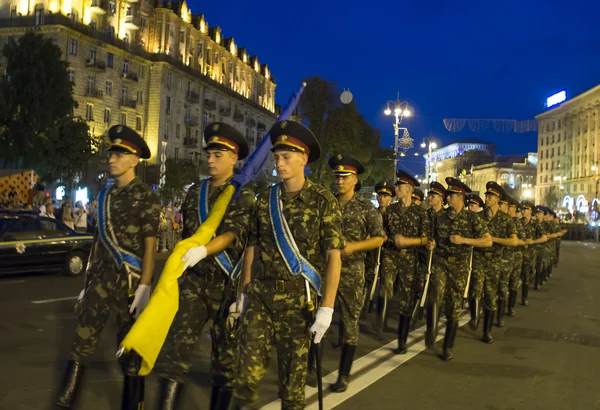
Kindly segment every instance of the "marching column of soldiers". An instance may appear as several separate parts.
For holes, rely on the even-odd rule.
[[[334,394],[347,390],[359,335],[359,319],[376,305],[375,337],[383,339],[392,300],[399,304],[396,354],[407,354],[410,326],[426,315],[425,343],[430,348],[437,340],[440,314],[446,317],[441,360],[451,360],[465,299],[470,313],[469,327],[476,331],[483,315],[483,343],[493,343],[492,326],[504,327],[504,315],[515,316],[519,289],[522,306],[528,306],[530,285],[539,290],[550,279],[559,259],[561,229],[556,214],[547,207],[511,198],[497,182],[487,182],[484,200],[460,180],[452,178],[429,184],[426,199],[414,176],[397,169],[396,181],[381,181],[375,186],[378,208],[358,195],[364,166],[355,158],[336,152],[328,159],[335,179],[335,193],[305,177],[305,167],[322,156],[317,138],[306,127],[294,121],[280,121],[270,129],[273,161],[281,182],[257,193],[247,188],[230,204],[210,243],[190,249],[182,258],[185,268],[179,282],[179,308],[156,366],[161,381],[157,408],[164,410],[182,408],[182,397],[204,327],[210,325],[212,390],[209,405],[211,410],[259,408],[258,387],[268,368],[272,347],[277,351],[278,393],[283,409],[302,409],[306,406],[305,385],[318,385],[321,342],[331,324],[335,309],[339,314],[339,335],[335,347],[340,349],[338,380],[329,387]],[[108,163],[115,184],[99,193],[98,224],[82,291],[76,306],[78,321],[71,352],[55,402],[56,409],[75,409],[87,365],[113,309],[117,314],[117,345],[121,342],[150,299],[160,208],[158,196],[134,175],[139,161],[150,157],[150,150],[141,136],[126,126],[111,127]],[[204,222],[219,195],[231,184],[235,164],[249,155],[248,143],[238,131],[224,123],[210,123],[204,131],[209,178],[192,184],[183,203],[184,222],[183,239],[191,236]],[[138,375],[142,359],[133,351],[118,358],[124,376],[122,410],[144,409],[145,377]]]

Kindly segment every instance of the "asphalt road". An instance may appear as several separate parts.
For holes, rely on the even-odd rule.
[[[349,391],[344,394],[325,394],[325,408],[353,409],[373,408],[454,409],[600,409],[600,395],[597,383],[600,358],[600,304],[597,298],[600,293],[600,250],[591,244],[564,242],[561,254],[561,264],[548,284],[539,292],[531,291],[529,307],[518,307],[516,317],[506,319],[507,327],[494,330],[495,344],[486,345],[479,341],[480,335],[463,326],[459,331],[455,347],[455,359],[447,364],[436,357],[441,349],[441,341],[434,349],[426,350],[423,343],[423,330],[420,323],[408,340],[412,344],[406,356],[396,356],[391,353],[395,336],[393,332],[386,333],[386,342],[376,341],[369,332],[375,317],[366,317],[361,324],[362,334]],[[69,278],[56,275],[22,275],[0,278],[0,308],[2,312],[0,346],[0,409],[48,409],[57,386],[63,361],[67,359],[75,325],[74,301],[82,286],[82,278]],[[80,407],[89,410],[119,409],[122,377],[115,361],[115,328],[113,322],[105,330],[97,353],[93,358],[87,373]],[[209,339],[207,333],[200,347],[182,408],[186,409],[207,408],[210,385],[209,368]],[[334,325],[327,336],[324,361],[325,387],[335,380],[340,353],[330,347],[338,332]],[[276,358],[262,385],[261,396],[266,409],[280,408],[276,398]],[[157,390],[156,377],[148,377],[146,409],[154,409]],[[308,408],[316,408],[316,389],[307,388]],[[161,271],[164,261],[158,261],[157,273]],[[396,321],[390,320],[391,327],[396,327]]]

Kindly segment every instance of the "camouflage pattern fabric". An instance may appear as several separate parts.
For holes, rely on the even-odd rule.
[[[510,271],[508,285],[508,291],[517,291],[521,284],[521,273],[523,262],[523,254],[524,246],[518,246],[507,249],[510,262]],[[513,217],[518,239],[523,240],[525,239],[524,227],[521,220],[515,217]]]
[[[305,280],[294,276],[288,270],[275,244],[269,215],[267,190],[259,195],[255,209],[248,246],[258,246],[252,268],[252,281],[248,289],[248,305],[242,324],[240,343],[240,358],[234,394],[237,405],[257,408],[258,386],[266,371],[272,343],[277,348],[279,376],[279,397],[283,400],[282,409],[303,409],[306,402],[304,393],[309,343],[309,327],[313,320],[306,308]],[[322,275],[325,271],[326,251],[336,249],[343,249],[345,245],[342,229],[342,216],[338,202],[329,191],[307,179],[303,188],[297,193],[282,193],[283,213],[300,252]]]
[[[523,263],[521,271],[521,280],[524,285],[529,285],[534,279],[537,254],[537,245],[526,245],[523,250]],[[538,235],[539,227],[538,221],[533,218],[532,217],[528,223],[524,217],[521,221],[523,228],[524,236],[526,240],[530,239],[534,240],[539,239]]]
[[[94,243],[94,251],[85,280],[85,292],[83,298],[77,305],[78,323],[71,349],[71,356],[76,360],[84,360],[94,353],[101,333],[110,318],[111,310],[115,310],[117,315],[117,347],[133,325],[134,319],[129,312],[129,286],[128,275],[125,268],[118,270],[111,255],[101,242],[96,231]],[[110,221],[117,241],[121,248],[143,258],[145,250],[145,238],[156,237],[158,229],[160,210],[160,200],[148,185],[142,183],[137,177],[126,186],[119,189],[115,184],[110,190],[110,211]],[[134,352],[120,357],[119,363],[124,374],[137,375],[141,359]],[[138,279],[132,277],[132,290],[137,289]]]
[[[485,252],[487,248],[474,248],[473,253],[473,261],[471,279],[470,284],[469,297],[479,300],[482,298],[483,292],[483,287],[485,282],[487,262],[485,256]],[[482,212],[475,213],[476,217],[480,219],[484,226],[486,223]]]
[[[356,252],[349,256],[342,257],[342,269],[337,296],[340,305],[341,321],[343,325],[343,331],[342,340],[344,344],[354,345],[358,344],[359,330],[359,321],[360,313],[363,307],[365,287],[365,262],[366,252]],[[343,221],[343,233],[347,242],[357,242],[365,240],[369,237],[385,237],[381,215],[370,202],[354,196],[351,200],[341,204],[341,209]]]
[[[494,243],[491,249],[492,259],[489,265],[494,265],[491,269],[494,273],[499,272],[499,276],[498,287],[496,291],[500,300],[507,300],[508,292],[508,287],[509,277],[512,269],[510,263],[511,261],[505,246]],[[513,235],[518,235],[516,226],[512,217],[499,210],[492,217],[488,211],[485,212],[485,219],[491,235],[497,238],[509,238]],[[491,291],[487,286],[484,290]],[[488,300],[493,299],[488,296]]]
[[[196,349],[204,328],[208,321],[212,321],[211,332],[212,349],[211,354],[213,385],[232,387],[235,376],[237,356],[237,341],[233,335],[233,329],[228,329],[226,320],[229,305],[234,302],[237,294],[237,283],[230,283],[229,278],[217,264],[213,256],[209,256],[185,272],[179,282],[179,308],[164,345],[161,356],[157,364],[160,376],[183,383],[193,363]],[[244,188],[238,198],[230,204],[220,225],[217,230],[217,235],[230,231],[235,237],[234,243],[226,250],[234,264],[241,257],[249,230],[250,220],[256,198],[252,190]],[[184,227],[182,235],[184,239],[192,235],[200,225],[198,210],[200,183],[196,183],[189,189],[182,208],[184,216]],[[210,209],[218,197],[227,186],[229,181],[222,185],[209,188],[208,204]]]
[[[400,234],[408,238],[423,238],[428,236],[430,227],[429,220],[423,208],[413,203],[407,207],[403,207],[399,202],[390,206],[385,216],[384,225],[388,239],[384,247],[383,269],[381,297],[392,298],[394,283],[396,283],[400,301],[400,316],[407,316],[411,314],[414,306],[416,289],[415,281],[417,270],[417,249],[414,247],[398,249],[395,244],[395,235]]]
[[[368,297],[371,290],[375,276],[375,270],[377,259],[377,255],[380,248],[368,251],[365,258],[365,292]],[[385,211],[382,211],[381,208],[376,208],[383,221],[383,216]],[[379,277],[381,277],[381,268],[383,253],[380,256],[380,268]]]
[[[488,231],[483,221],[473,213],[464,208],[456,214],[453,209],[449,208],[440,212],[435,216],[433,238],[436,242],[434,265],[430,284],[431,290],[429,295],[430,301],[436,301],[439,306],[443,300],[447,319],[455,318],[460,312],[468,274],[469,263],[472,247],[465,245],[457,245],[450,242],[450,235],[459,235],[466,238],[482,238]]]

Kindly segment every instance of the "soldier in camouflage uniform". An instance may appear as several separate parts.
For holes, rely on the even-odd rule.
[[[364,166],[357,160],[349,156],[340,154],[329,159],[329,166],[334,172],[337,197],[341,209],[343,220],[343,232],[346,242],[346,246],[342,251],[342,268],[338,291],[338,299],[341,313],[340,324],[342,331],[342,348],[338,380],[329,388],[334,392],[345,392],[348,385],[348,380],[359,335],[359,318],[364,302],[364,282],[365,270],[364,263],[366,251],[375,249],[383,245],[384,237],[382,218],[370,201],[359,198],[355,193],[359,185],[358,175],[364,173]]]
[[[482,297],[485,278],[486,265],[484,252],[485,254],[486,248],[475,248],[473,250],[472,272],[471,277],[469,295],[469,307],[471,320],[469,322],[469,327],[473,330],[477,330],[479,322],[480,312],[480,302]],[[467,196],[467,201],[469,210],[482,220],[482,223],[486,223],[483,214],[484,201],[476,194],[470,192]]]
[[[413,192],[411,196],[412,201],[418,206],[421,207],[424,199],[424,193],[420,189],[415,187]]]
[[[85,289],[80,293],[77,307],[78,323],[65,376],[56,401],[57,408],[70,409],[74,407],[84,368],[83,362],[95,352],[102,331],[109,320],[112,309],[117,312],[117,344],[118,346],[148,302],[156,252],[156,240],[160,211],[160,202],[158,196],[135,176],[135,167],[139,164],[140,158],[147,159],[152,155],[143,138],[130,128],[121,125],[111,127],[107,133],[111,141],[108,162],[111,176],[117,180],[115,185],[101,192],[98,211],[99,221],[85,279]],[[137,376],[141,362],[140,357],[134,352],[119,357],[119,363],[125,377],[123,390],[122,409],[132,410],[144,405],[144,377]]]
[[[453,350],[464,295],[467,284],[473,247],[488,247],[492,244],[490,236],[480,218],[465,208],[465,195],[471,192],[470,188],[455,178],[447,177],[446,181],[448,185],[446,196],[449,208],[436,214],[434,223],[433,236],[428,245],[428,249],[434,249],[434,258],[433,265],[435,281],[431,283],[431,303],[435,304],[443,302],[443,306],[447,320],[443,354],[441,356],[442,360],[448,361],[453,358]]]
[[[549,258],[548,253],[548,245],[547,243],[550,238],[550,232],[548,232],[546,224],[544,224],[546,209],[543,205],[539,205],[535,207],[535,213],[536,219],[539,225],[540,232],[545,236],[546,240],[545,242],[538,245],[537,252],[536,268],[534,289],[539,290],[542,284],[545,271],[547,267]]]
[[[427,198],[429,207],[426,212],[427,218],[429,222],[428,238],[431,238],[434,226],[434,222],[436,214],[443,210],[443,206],[445,201],[446,189],[441,183],[435,181],[430,183]],[[427,330],[425,339],[427,347],[431,347],[435,342],[438,333],[439,303],[431,303],[431,298],[426,305],[426,312]],[[429,259],[430,250],[425,249],[422,253],[421,260],[423,272],[422,276],[426,279]],[[430,283],[438,283],[442,280],[434,277],[436,273],[433,268],[430,277]],[[427,298],[432,295],[432,291],[429,287]],[[421,292],[417,299],[421,299],[423,290]]]
[[[367,256],[365,260],[365,300],[369,299],[368,307],[369,312],[373,302],[370,298],[373,286],[377,287],[377,283],[375,283],[375,269],[378,269],[378,278],[381,278],[381,259],[382,247],[367,252]],[[394,194],[393,183],[389,181],[381,181],[375,185],[375,191],[377,195],[378,206],[377,211],[383,217],[388,207],[391,203]],[[377,299],[377,308],[378,310],[383,308],[383,299],[379,296]],[[382,340],[383,337],[383,333],[375,335]],[[374,332],[377,333],[377,325]],[[363,313],[367,310],[365,306]]]
[[[532,217],[532,213],[535,208],[534,204],[528,201],[523,201],[521,205],[523,217],[522,221],[524,232],[526,245],[523,254],[523,265],[521,273],[522,287],[522,298],[521,305],[528,306],[529,285],[534,279],[536,268],[536,263],[539,245],[547,240],[540,225],[538,220]]]
[[[518,245],[517,247],[507,247],[510,270],[508,286],[508,294],[507,315],[510,317],[515,316],[514,308],[515,308],[518,290],[520,285],[523,262],[523,252],[525,244],[524,240],[526,236],[525,235],[524,227],[520,218],[517,218],[517,208],[520,204],[515,199],[508,195],[508,214],[513,220],[517,231]]]
[[[252,190],[245,188],[235,201],[231,202],[216,232],[216,236],[209,244],[189,250],[183,259],[188,267],[179,281],[179,309],[171,327],[163,349],[163,355],[157,366],[161,375],[159,405],[160,410],[169,410],[177,408],[181,389],[191,365],[205,325],[211,320],[212,362],[212,386],[210,410],[227,410],[232,396],[232,390],[237,368],[237,340],[234,329],[229,328],[227,318],[229,305],[236,300],[238,281],[233,279],[231,269],[241,258],[247,237],[255,196]],[[248,146],[242,134],[234,128],[224,123],[212,123],[207,126],[204,132],[206,146],[209,180],[196,182],[188,191],[182,209],[184,224],[181,238],[186,239],[195,233],[219,196],[230,183],[236,162],[248,156]],[[225,266],[217,261],[217,257],[228,257],[232,265]]]
[[[276,170],[283,182],[268,188],[267,192],[260,193],[255,208],[245,257],[243,290],[237,304],[244,307],[240,341],[240,359],[234,393],[234,409],[258,409],[258,386],[266,371],[272,344],[277,350],[279,377],[279,393],[283,409],[303,409],[306,403],[304,392],[311,333],[315,333],[314,343],[319,344],[331,321],[341,267],[341,251],[345,246],[342,230],[342,217],[338,202],[327,189],[313,183],[304,176],[305,164],[315,162],[320,156],[320,147],[314,135],[300,123],[283,121],[274,125],[270,131]],[[311,308],[319,286],[319,275],[323,283],[320,289],[323,295],[315,315]],[[306,261],[301,276],[292,258]],[[278,222],[274,227],[271,221]]]
[[[424,209],[412,202],[412,195],[414,187],[419,186],[419,182],[411,175],[401,170],[397,170],[396,195],[399,201],[388,208],[384,218],[384,225],[387,238],[383,252],[382,278],[381,297],[389,299],[394,295],[394,284],[396,284],[396,292],[399,296],[400,302],[400,312],[398,332],[398,348],[393,351],[397,354],[405,354],[407,350],[406,344],[415,301],[417,258],[416,247],[426,245],[429,228],[429,222]]]
[[[565,232],[561,230],[560,226],[555,222],[556,217],[557,217],[555,212],[548,208],[546,208],[545,216],[544,221],[544,226],[548,234],[549,240],[547,244],[548,250],[548,262],[546,268],[544,277],[544,281],[548,280],[551,276],[553,268],[556,264],[557,252],[557,246],[559,239]]]
[[[500,204],[507,209],[506,193],[502,187],[494,181],[490,181],[486,185],[485,199],[486,203],[485,219],[494,245],[485,255],[487,262],[487,270],[484,285],[484,331],[483,342],[492,343],[491,329],[493,320],[494,312],[497,311],[497,326],[503,327],[503,317],[506,306],[508,283],[508,276],[510,271],[506,247],[516,247],[518,242],[516,226],[512,218],[506,213],[501,211]]]

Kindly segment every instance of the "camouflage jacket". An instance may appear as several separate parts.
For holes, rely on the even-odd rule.
[[[249,232],[250,220],[255,202],[255,196],[253,191],[247,188],[243,188],[239,196],[229,204],[222,220],[216,231],[216,236],[229,232],[233,234],[235,238],[233,244],[226,250],[233,264],[237,263],[242,255]],[[202,181],[196,181],[189,189],[181,209],[184,223],[182,234],[182,239],[186,239],[193,235],[200,226],[199,207],[200,190],[202,185]],[[219,267],[214,257],[211,256],[201,261],[189,270],[193,272],[200,274],[216,273],[218,271],[224,273]],[[208,208],[211,209],[217,199],[229,184],[231,178],[222,185],[218,187],[209,187],[208,200]]]
[[[384,218],[384,226],[388,239],[386,243],[386,252],[390,251],[394,254],[402,251],[395,246],[395,235],[400,234],[408,238],[423,238],[429,236],[430,226],[430,222],[425,210],[413,202],[409,207],[403,207],[399,202],[390,206]]]
[[[366,253],[365,262],[365,268],[367,272],[373,271],[375,268],[377,261],[377,255],[379,251],[379,248],[376,249],[367,251]],[[386,210],[381,211],[381,208],[376,208],[376,210],[383,220]]]
[[[381,214],[373,205],[370,201],[357,197],[355,194],[352,199],[340,205],[343,221],[343,233],[344,237],[347,242],[357,242],[362,241],[370,237],[384,237],[383,223]],[[356,252],[347,257],[343,257],[343,261],[363,261],[368,253],[363,251],[361,252]]]
[[[487,221],[485,217],[484,216],[485,211],[480,211],[482,212],[477,212],[473,214],[478,218],[485,228],[488,233],[490,231],[489,230],[487,226]],[[484,257],[483,253],[491,251],[490,250],[490,248],[484,248],[474,247],[474,257]]]
[[[489,233],[481,218],[477,217],[474,213],[464,207],[457,215],[452,208],[448,208],[436,213],[433,225],[433,238],[436,242],[435,255],[444,258],[449,257],[464,258],[468,258],[472,247],[467,245],[457,245],[450,242],[450,235],[459,235],[466,238],[480,238]]]
[[[499,210],[496,213],[492,218],[489,213],[489,209],[486,209],[484,219],[486,220],[489,231],[492,237],[501,238],[509,238],[513,235],[517,235],[518,234],[515,222],[509,215]],[[494,242],[492,248],[487,252],[492,252],[495,257],[504,257],[509,254],[505,252],[507,247]]]
[[[312,182],[307,178],[303,187],[299,192],[290,194],[282,192],[283,214],[300,252],[323,277],[325,271],[326,251],[336,249],[342,249],[346,246],[342,228],[342,216],[338,202],[332,194],[325,188]],[[275,279],[290,280],[295,278],[288,269],[276,245],[269,214],[269,188],[259,194],[251,225],[248,246],[255,246],[259,248],[255,256],[252,268],[252,279]]]
[[[134,254],[142,259],[145,251],[145,238],[157,236],[160,213],[160,200],[154,191],[146,184],[142,183],[136,176],[127,186],[120,188],[115,185],[109,188],[110,207],[108,211],[109,221],[113,228],[117,243],[121,248]],[[113,260],[104,246],[97,246],[98,251],[94,256],[94,261],[105,260]],[[97,242],[100,237],[96,236]]]
[[[515,226],[516,232],[517,230],[517,235],[518,239],[523,240],[525,239],[525,235],[523,223],[522,223],[521,219],[515,217],[511,217]],[[518,246],[516,247],[509,247],[505,250],[508,251],[508,254],[518,254],[522,253],[525,248],[524,246]]]

